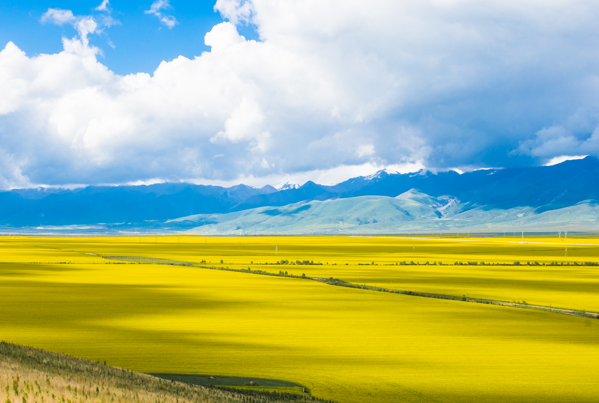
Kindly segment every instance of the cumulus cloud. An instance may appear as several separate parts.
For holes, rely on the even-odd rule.
[[[220,12],[221,15],[232,23],[236,25],[241,22],[246,23],[246,24],[251,22],[253,15],[253,2],[249,0],[217,0],[213,10]]]
[[[404,166],[438,169],[546,163],[557,156],[599,155],[599,51],[593,44],[599,36],[599,27],[592,17],[599,12],[599,3],[589,0],[459,1],[375,0],[367,5],[362,1],[313,0],[217,0],[215,7],[227,21],[213,27],[204,38],[210,50],[190,59],[182,57],[162,62],[152,74],[115,75],[101,63],[87,37],[102,29],[98,18],[72,20],[67,13],[48,13],[47,22],[75,25],[80,35],[64,41],[64,52],[30,57],[10,42],[0,54],[0,152],[11,157],[10,164],[0,168],[0,187],[23,182],[54,184],[75,183],[123,183],[141,180],[187,180],[229,183],[237,181],[288,180],[333,172],[365,172],[367,167]],[[248,40],[238,33],[238,24],[253,24],[261,40]],[[162,18],[169,2],[158,0],[146,13]]]
[[[160,21],[164,25],[171,29],[178,23],[175,17],[170,15],[165,15],[162,10],[168,9],[172,8],[168,0],[157,0],[151,5],[150,9],[145,11],[146,14],[151,14],[156,16]]]
[[[214,143],[226,139],[235,142],[259,137],[261,132],[261,125],[264,119],[259,106],[253,101],[243,98],[238,106],[231,112],[231,116],[224,123],[225,130],[220,132],[209,140]]]
[[[228,22],[224,22],[213,27],[213,29],[205,35],[205,44],[211,47],[211,51],[214,53],[222,52],[228,47],[243,43],[245,42],[245,38],[239,34],[235,26]]]

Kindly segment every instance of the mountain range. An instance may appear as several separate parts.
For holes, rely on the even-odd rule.
[[[427,171],[405,174],[391,173],[383,170],[369,176],[353,178],[333,186],[320,185],[310,181],[301,186],[286,184],[278,190],[270,186],[258,189],[242,184],[230,188],[182,183],[167,183],[144,186],[93,186],[77,189],[17,189],[0,193],[0,224],[5,230],[36,229],[66,229],[86,231],[188,231],[194,233],[324,233],[434,231],[452,231],[458,228],[510,228],[514,227],[545,228],[571,225],[594,226],[599,220],[597,205],[599,198],[599,160],[592,156],[551,166],[481,170],[460,174],[454,171],[434,173]]]

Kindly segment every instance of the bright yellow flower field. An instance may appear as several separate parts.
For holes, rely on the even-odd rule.
[[[597,262],[598,243],[590,239],[568,239],[568,258],[564,256],[565,243],[556,239],[525,239],[529,244],[509,243],[501,238],[467,241],[384,238],[310,237],[207,238],[171,237],[76,238],[66,239],[0,239],[0,339],[102,361],[137,371],[155,373],[189,373],[270,378],[297,382],[312,388],[313,395],[341,402],[451,401],[526,402],[596,401],[599,391],[599,321],[537,311],[383,293],[332,286],[307,280],[157,264],[116,264],[89,253],[111,256],[141,256],[196,262],[206,261],[206,265],[318,276],[396,288],[548,304],[599,311],[597,292],[599,266],[574,266],[390,266],[403,261],[453,263],[457,261],[514,262]],[[324,265],[271,265],[282,259],[320,262]]]

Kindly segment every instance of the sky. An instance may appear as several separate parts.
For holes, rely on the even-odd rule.
[[[179,181],[224,185],[243,183],[256,186],[311,181],[330,184],[385,168],[407,173],[425,168],[434,171],[545,165],[587,155],[599,156],[599,3],[594,0],[369,0],[317,0],[118,1],[7,0],[0,3],[0,188]]]

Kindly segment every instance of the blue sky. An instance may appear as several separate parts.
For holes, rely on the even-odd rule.
[[[126,1],[7,1],[0,3],[0,189],[45,185],[148,183],[163,181],[186,181],[198,183],[264,185],[311,180],[330,184],[385,168],[401,171],[493,168],[550,164],[559,160],[599,154],[599,24],[599,3],[593,0],[344,0],[300,0]]]
[[[162,24],[155,16],[143,12],[151,8],[153,1],[114,0],[109,3],[112,17],[119,22],[105,31],[105,34],[91,38],[90,42],[101,49],[103,53],[99,60],[117,74],[125,74],[141,72],[152,73],[163,60],[171,60],[181,55],[191,58],[211,49],[204,44],[204,36],[215,25],[223,21],[219,13],[214,10],[214,1],[199,0],[195,1],[174,1],[167,13],[177,19],[176,29],[170,29]],[[62,50],[61,36],[71,37],[76,35],[75,29],[69,25],[40,24],[40,18],[50,8],[71,10],[74,15],[102,15],[96,9],[103,1],[76,0],[37,1],[24,0],[0,2],[0,45],[12,41],[30,56],[42,53],[56,53]],[[238,28],[241,34],[252,39],[259,39],[253,25],[244,24]],[[113,43],[114,49],[109,45],[109,41]]]

